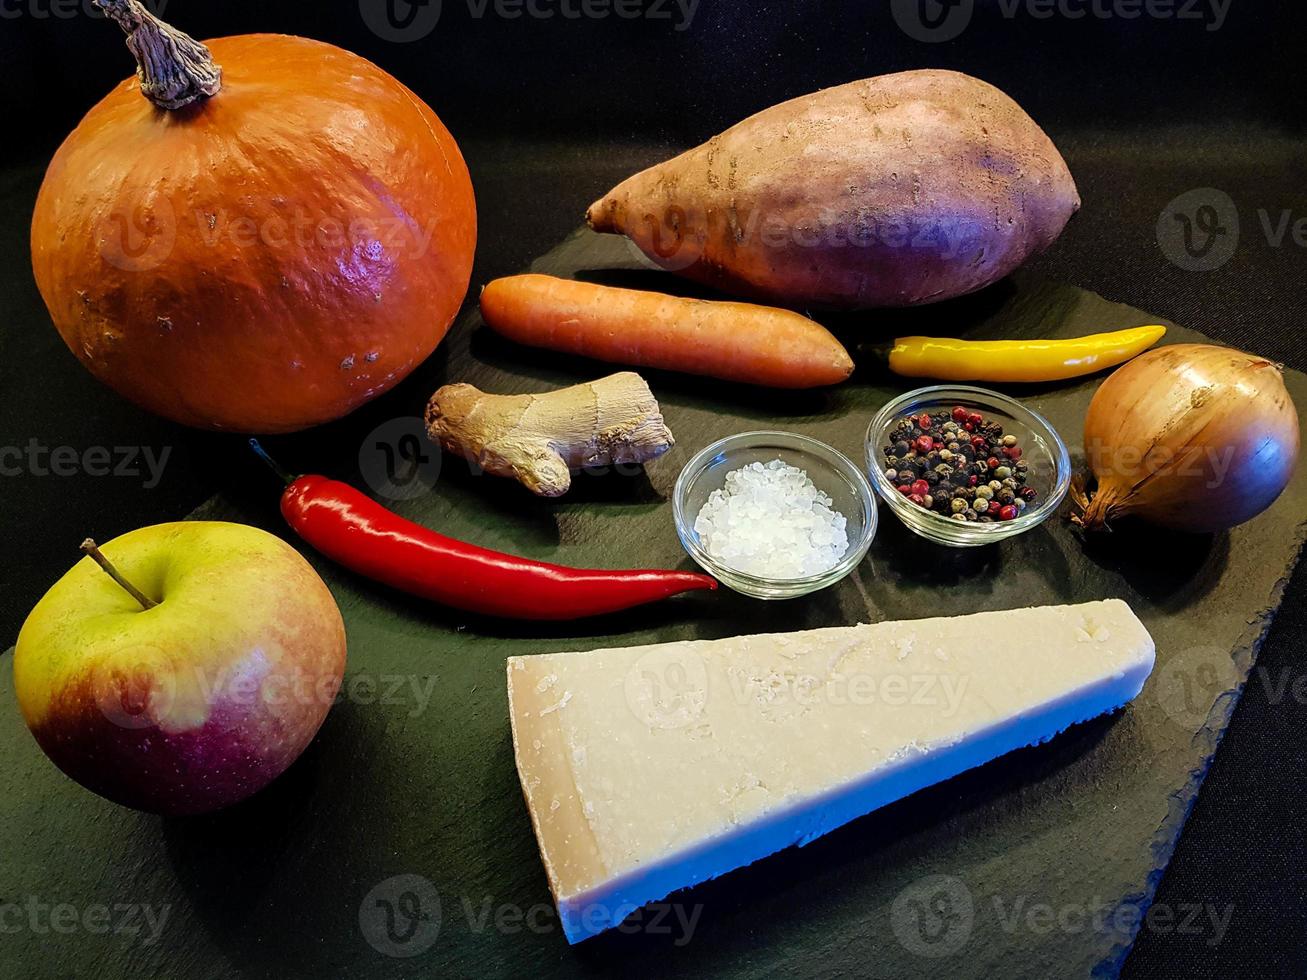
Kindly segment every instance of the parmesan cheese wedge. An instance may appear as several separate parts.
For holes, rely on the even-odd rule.
[[[564,931],[574,943],[619,924],[642,905],[794,845],[802,845],[869,811],[1021,747],[1044,742],[1068,727],[1120,707],[1138,695],[1155,662],[1152,638],[1125,602],[1112,600],[1073,606],[1033,608],[956,617],[509,659],[507,675],[517,768]]]

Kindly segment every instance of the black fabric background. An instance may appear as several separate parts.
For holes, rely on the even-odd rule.
[[[1301,55],[1307,8],[1287,0],[1233,0],[1221,29],[1184,19],[1126,18],[1004,16],[999,0],[978,0],[973,24],[953,42],[924,44],[898,29],[885,0],[800,0],[746,3],[704,0],[687,31],[660,20],[474,17],[465,0],[447,0],[435,32],[412,45],[387,42],[367,30],[357,0],[171,1],[164,16],[198,36],[265,31],[305,34],[351,47],[395,73],[429,102],[462,141],[478,188],[482,232],[474,283],[517,270],[578,225],[585,206],[619,177],[707,137],[750,112],[829,84],[911,67],[954,67],[995,82],[1025,106],[1064,149],[1086,204],[1059,243],[1034,268],[1306,370],[1307,249],[1288,240],[1274,248],[1260,229],[1259,210],[1307,219],[1307,155]],[[71,562],[76,543],[88,532],[105,539],[141,524],[179,518],[215,491],[244,479],[251,466],[236,440],[184,431],[138,412],[87,379],[51,329],[28,271],[27,226],[43,163],[84,111],[130,69],[117,30],[73,7],[73,16],[53,16],[50,0],[0,0],[0,115],[9,127],[0,158],[0,445],[172,447],[162,482],[148,491],[135,479],[19,475],[0,478],[5,548],[0,573],[0,647],[11,643],[28,608]],[[1139,977],[1307,976],[1307,807],[1299,778],[1307,759],[1307,703],[1274,696],[1273,686],[1307,674],[1307,574],[1301,568],[1288,585],[1284,604],[1155,900],[1171,908],[1234,906],[1229,931],[1218,944],[1210,928],[1190,934],[1159,921],[1144,928],[1124,974]],[[1158,216],[1176,195],[1204,186],[1225,190],[1238,206],[1244,233],[1233,260],[1213,272],[1185,272],[1169,262],[1156,243]]]

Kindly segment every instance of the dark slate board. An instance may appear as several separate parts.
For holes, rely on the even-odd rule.
[[[1302,472],[1271,512],[1226,536],[1191,538],[1136,529],[1086,544],[1061,520],[996,548],[956,554],[924,545],[886,513],[869,559],[841,586],[800,601],[766,605],[732,595],[689,597],[623,618],[544,628],[476,620],[390,594],[314,558],[341,603],[350,636],[347,693],[304,758],[266,793],[221,815],[169,821],[108,805],[61,778],[22,729],[8,669],[0,670],[0,902],[72,903],[80,922],[68,933],[50,931],[49,909],[0,943],[0,974],[230,976],[839,975],[890,977],[1063,977],[1115,975],[1167,861],[1303,541],[1307,472]],[[1126,710],[921,793],[822,838],[676,897],[685,915],[702,906],[691,937],[669,917],[670,933],[611,934],[572,949],[559,933],[512,761],[504,682],[506,656],[1109,598],[1128,599],[1156,636],[1160,664],[1140,700]],[[413,519],[483,544],[577,565],[688,565],[673,529],[668,497],[680,465],[707,442],[746,428],[779,427],[818,436],[858,459],[871,413],[903,384],[867,371],[834,392],[781,395],[646,371],[680,444],[642,474],[583,478],[571,497],[551,504],[446,460],[434,490],[394,504]],[[973,298],[922,310],[835,318],[834,328],[867,338],[907,331],[997,336],[1070,336],[1158,321],[1076,288],[1017,277]],[[424,371],[404,410],[420,415],[424,395],[444,380],[467,380],[494,392],[540,391],[604,373],[608,368],[515,347],[491,335],[471,312]],[[358,480],[375,473],[377,438],[396,442],[416,420],[385,421],[366,410],[347,423],[275,444],[291,463]],[[681,283],[645,267],[622,241],[580,232],[535,264],[535,270],[682,291]],[[1017,389],[1075,444],[1095,379],[1079,385]],[[249,521],[281,533],[271,502],[275,489],[254,479],[196,516]],[[380,904],[425,897],[424,916],[387,937]],[[168,912],[160,933],[121,904]],[[1307,407],[1307,376],[1288,376],[1296,403]],[[1175,327],[1167,342],[1204,339]],[[109,932],[90,916],[107,905]]]

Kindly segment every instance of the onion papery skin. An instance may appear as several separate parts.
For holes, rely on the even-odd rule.
[[[1131,514],[1157,525],[1181,531],[1206,533],[1229,529],[1256,517],[1276,501],[1293,475],[1300,449],[1300,423],[1277,363],[1232,349],[1200,344],[1176,344],[1145,353],[1116,371],[1101,385],[1090,404],[1085,427],[1085,455],[1098,485],[1079,522],[1088,530],[1102,530],[1117,518]]]

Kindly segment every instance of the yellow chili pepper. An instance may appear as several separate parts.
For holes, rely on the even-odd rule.
[[[984,340],[968,341],[948,338],[906,337],[897,339],[888,354],[889,367],[895,374],[952,381],[1041,382],[1070,379],[1119,365],[1152,347],[1167,332],[1164,326],[1142,326],[1135,328],[1066,340]]]

